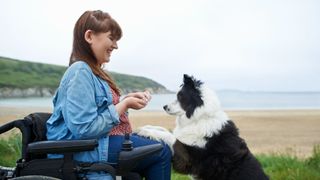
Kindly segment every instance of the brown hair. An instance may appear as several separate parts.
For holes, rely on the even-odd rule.
[[[120,90],[112,79],[107,72],[106,72],[98,65],[97,60],[89,44],[85,39],[85,33],[87,30],[91,30],[97,33],[103,32],[107,32],[111,31],[112,37],[118,40],[122,37],[122,31],[120,27],[116,21],[107,13],[99,10],[94,11],[87,11],[82,14],[76,23],[74,29],[73,36],[73,43],[72,52],[70,57],[69,66],[77,61],[85,61],[89,65],[92,70],[94,74],[98,76],[107,82],[112,89],[120,96]]]

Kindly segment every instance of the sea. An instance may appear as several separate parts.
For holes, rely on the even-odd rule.
[[[225,110],[275,110],[298,109],[320,109],[320,92],[257,92],[235,91],[217,91],[217,94],[221,102],[222,108]],[[18,98],[0,99],[0,107],[15,107],[19,108],[28,107],[45,107],[52,108],[52,97],[45,97],[41,98]],[[143,110],[150,111],[163,111],[163,106],[174,101],[176,98],[176,94],[153,94],[152,99],[149,103]]]

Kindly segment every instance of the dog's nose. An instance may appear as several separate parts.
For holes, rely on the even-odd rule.
[[[166,106],[165,104],[163,107],[164,110],[167,110],[168,108],[167,104]]]

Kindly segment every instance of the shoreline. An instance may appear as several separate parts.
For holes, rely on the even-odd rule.
[[[254,154],[277,153],[287,153],[292,154],[298,157],[307,157],[311,155],[314,146],[320,144],[320,109],[290,109],[282,110],[274,109],[268,110],[226,110],[226,112],[235,123],[239,130],[241,137],[245,139],[249,148]],[[175,123],[175,117],[167,114],[163,111],[149,111],[139,110],[141,111],[129,110],[129,116],[133,129],[148,124],[162,126],[170,130],[173,130]],[[52,112],[52,108],[46,107],[29,107],[25,108],[17,107],[0,107],[0,125],[13,120],[21,118],[33,112]],[[8,134],[12,134],[12,131],[0,135],[0,138],[4,138],[8,136]]]

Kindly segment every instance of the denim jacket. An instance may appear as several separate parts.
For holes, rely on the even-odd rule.
[[[78,161],[87,162],[103,162],[108,160],[108,146],[109,142],[108,133],[111,129],[119,123],[119,116],[112,102],[112,94],[108,85],[105,81],[94,75],[89,65],[82,61],[79,61],[72,64],[67,70],[62,78],[62,79],[53,100],[54,107],[53,114],[47,122],[47,140],[61,140],[84,139],[98,139],[99,145],[95,150],[75,154],[74,159]],[[49,158],[61,157],[61,155],[50,155]]]

